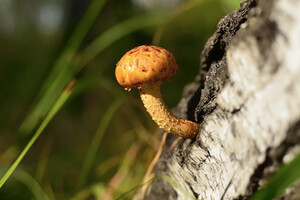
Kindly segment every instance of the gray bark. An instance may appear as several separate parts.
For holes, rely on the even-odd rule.
[[[195,140],[185,140],[181,143],[170,153],[166,149],[158,162],[155,171],[156,175],[164,174],[169,176],[193,196],[199,199],[248,199],[270,175],[291,155],[296,152],[295,148],[300,145],[300,0],[249,0],[241,3],[241,8],[226,16],[219,22],[216,32],[208,41],[202,53],[201,69],[194,83],[186,87],[183,98],[176,110],[178,115],[196,121],[200,124],[199,133]],[[158,181],[152,184],[146,199],[190,199],[182,189],[174,188],[165,181]],[[174,136],[169,136],[166,148],[174,140]]]

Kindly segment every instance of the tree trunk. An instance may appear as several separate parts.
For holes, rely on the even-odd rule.
[[[296,147],[300,145],[300,0],[248,0],[241,3],[241,8],[226,16],[219,22],[216,32],[208,41],[202,53],[201,69],[194,83],[186,87],[183,97],[176,110],[178,115],[196,121],[200,124],[199,133],[195,140],[187,139],[178,144],[172,152],[167,151],[175,136],[168,136],[168,142],[155,170],[156,175],[168,175],[183,188],[173,188],[166,180],[157,181],[152,184],[146,199],[189,199],[186,192],[199,199],[248,199],[278,166],[287,160]]]

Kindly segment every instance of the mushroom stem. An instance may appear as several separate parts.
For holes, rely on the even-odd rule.
[[[187,120],[182,119],[174,115],[165,104],[162,97],[160,90],[160,85],[161,87],[162,81],[157,83],[148,84],[144,84],[139,87],[140,95],[145,107],[151,116],[153,120],[157,123],[159,127],[167,131],[168,132],[184,138],[195,138],[198,132],[199,125],[197,123]]]

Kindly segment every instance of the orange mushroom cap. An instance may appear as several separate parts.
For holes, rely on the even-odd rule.
[[[127,52],[120,60],[117,64],[115,71],[115,75],[117,80],[120,85],[126,88],[138,87],[144,84],[155,83],[157,82],[171,79],[177,73],[178,67],[175,57],[171,53],[165,49],[161,47],[154,46],[148,45],[143,45],[135,48]]]

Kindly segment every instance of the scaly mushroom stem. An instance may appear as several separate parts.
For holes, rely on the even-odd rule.
[[[185,120],[175,116],[164,103],[160,90],[161,82],[149,84],[144,84],[139,87],[140,95],[145,107],[152,117],[153,120],[157,123],[159,127],[167,131],[168,132],[184,138],[195,138],[198,132],[198,124],[189,120]]]

